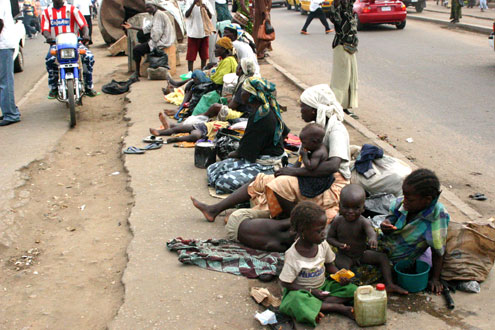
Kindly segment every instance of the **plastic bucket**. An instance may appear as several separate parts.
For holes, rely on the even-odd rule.
[[[401,287],[412,293],[419,292],[425,290],[427,286],[428,282],[428,278],[430,267],[426,262],[417,259],[416,263],[415,274],[410,274],[403,272],[407,269],[410,268],[413,262],[412,261],[402,260],[397,263],[394,268],[397,274],[397,284]]]
[[[215,163],[216,159],[216,154],[215,145],[210,142],[199,142],[195,144],[194,162],[195,166],[199,168],[206,168],[211,164]]]

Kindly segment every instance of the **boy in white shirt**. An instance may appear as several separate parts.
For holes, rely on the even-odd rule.
[[[324,25],[325,29],[325,33],[327,34],[335,30],[330,29],[329,25],[324,12],[323,11],[321,7],[321,4],[326,1],[324,0],[311,0],[310,5],[310,12],[302,29],[300,33],[305,35],[309,34],[307,31],[307,29],[310,24],[315,17],[320,19],[321,23]]]

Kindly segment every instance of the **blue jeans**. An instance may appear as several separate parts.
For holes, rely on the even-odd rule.
[[[20,121],[20,114],[18,109],[15,103],[14,88],[13,58],[14,49],[0,49],[0,106],[4,119],[2,120],[11,121]]]
[[[94,64],[95,63],[94,56],[90,50],[82,44],[79,44],[79,48],[86,49],[86,54],[81,56],[81,61],[83,65],[84,81],[85,88],[89,89],[93,88],[93,81],[92,76]],[[48,84],[51,89],[57,89],[59,76],[58,66],[56,62],[56,56],[51,55],[50,52],[51,46],[45,58],[45,63],[48,74]]]

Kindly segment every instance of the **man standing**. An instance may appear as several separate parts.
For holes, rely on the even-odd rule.
[[[333,51],[333,60],[331,81],[330,86],[340,104],[342,105],[344,112],[356,119],[360,118],[350,110],[358,107],[358,72],[356,55],[358,42],[357,33],[357,24],[353,14],[353,0],[335,0],[330,10],[330,20],[334,25],[336,32],[332,45]]]
[[[133,55],[136,67],[135,78],[139,78],[140,74],[140,66],[142,57],[146,54],[148,54],[155,49],[161,49],[170,47],[175,41],[175,28],[167,15],[164,11],[160,10],[156,0],[145,0],[145,8],[146,12],[153,16],[151,25],[147,26],[142,29],[137,28],[126,22],[121,25],[127,29],[142,30],[145,34],[150,33],[150,41],[136,45],[133,50]]]
[[[31,0],[25,0],[23,4],[23,21],[28,38],[30,39],[36,36],[37,32],[34,26],[35,22],[34,21],[35,17],[34,12],[34,8],[31,2]]]
[[[89,42],[90,38],[87,24],[81,12],[75,7],[71,5],[65,5],[63,0],[53,0],[53,7],[48,8],[43,11],[42,20],[42,32],[47,41],[52,43],[58,34],[70,32],[76,34],[81,30],[83,35],[83,42]],[[84,75],[85,95],[92,97],[99,95],[93,88],[93,82],[92,77],[94,62],[94,55],[84,45],[80,44],[79,48],[85,50],[85,54],[80,55],[83,65]],[[48,82],[50,89],[48,98],[52,99],[57,97],[58,91],[58,67],[56,61],[56,57],[50,53],[51,46],[45,59],[46,68],[48,73]]]
[[[13,58],[14,50],[17,42],[14,29],[14,21],[12,16],[10,0],[0,0],[0,107],[3,115],[0,118],[0,126],[6,126],[20,121],[20,113],[15,103],[14,88]]]
[[[310,12],[304,25],[301,31],[301,34],[307,35],[308,34],[307,29],[310,24],[314,18],[319,18],[321,22],[325,28],[325,33],[327,34],[333,31],[330,28],[324,12],[323,11],[321,5],[325,0],[311,0],[310,5]]]
[[[205,67],[207,61],[209,57],[208,51],[209,45],[209,35],[205,31],[205,25],[210,24],[211,26],[211,22],[204,22],[203,18],[211,20],[213,9],[208,1],[198,0],[186,0],[186,4],[185,8],[187,8],[185,15],[186,19],[186,27],[188,39],[186,59],[188,63],[188,70],[193,72],[193,64],[196,59],[198,52],[201,59],[201,68]],[[206,11],[207,17],[203,16],[201,12],[202,9]]]
[[[88,25],[90,41],[89,40],[89,45],[93,44],[92,43],[92,5],[93,5],[91,0],[74,0],[73,5],[77,8],[78,8],[84,17]]]

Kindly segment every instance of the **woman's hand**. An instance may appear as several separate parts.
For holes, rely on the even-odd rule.
[[[443,289],[443,284],[437,279],[432,279],[428,282],[428,286],[431,291],[432,292],[438,295],[442,293]]]
[[[341,243],[339,247],[339,249],[347,251],[348,250],[350,250],[350,245],[343,243]]]
[[[286,175],[289,176],[296,176],[294,169],[295,168],[289,167],[284,167],[274,172],[275,177]]]
[[[329,296],[330,293],[327,291],[322,291],[318,289],[314,289],[310,291],[311,294],[320,300],[324,300],[325,299]]]
[[[339,284],[342,286],[348,285],[350,283],[350,279],[345,277],[340,277]]]
[[[380,227],[382,231],[384,234],[388,234],[398,229],[397,228],[397,227],[393,225],[390,221],[386,219],[380,225]]]

